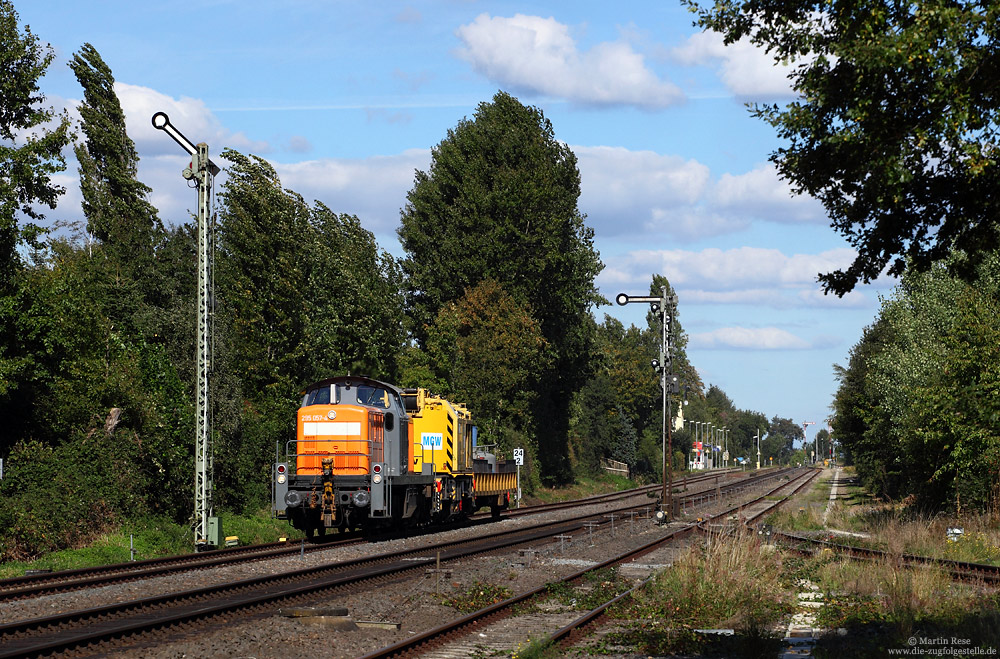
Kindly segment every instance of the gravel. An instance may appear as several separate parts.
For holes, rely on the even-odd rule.
[[[441,602],[447,597],[463,593],[479,582],[505,587],[515,594],[527,591],[632,547],[644,544],[666,532],[649,519],[616,519],[614,536],[608,524],[591,532],[579,530],[567,544],[557,540],[539,541],[530,551],[514,551],[442,564],[451,573],[437,574],[415,571],[349,596],[323,597],[295,606],[340,607],[348,609],[348,625],[341,619],[313,619],[283,616],[275,609],[251,615],[237,615],[184,629],[164,630],[143,645],[124,649],[96,648],[98,654],[115,657],[141,656],[156,659],[188,657],[332,657],[359,657],[463,615]],[[252,577],[273,574],[400,549],[428,546],[440,541],[471,537],[581,514],[576,510],[569,512],[560,511],[503,520],[491,524],[406,539],[366,544],[193,572],[10,603],[0,604],[0,618],[7,622],[50,615],[64,611],[126,601]],[[449,656],[509,656],[516,644],[561,627],[565,622],[546,628],[538,621],[517,621],[496,624],[471,636],[477,647],[457,650]],[[652,570],[670,563],[679,549],[664,549],[642,557],[635,565],[623,566],[619,573],[638,582],[647,577]],[[351,628],[350,620],[398,624],[399,629]],[[621,503],[591,505],[587,511],[606,512]]]

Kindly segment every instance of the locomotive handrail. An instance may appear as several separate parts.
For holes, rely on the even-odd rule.
[[[356,439],[330,438],[322,439],[318,438],[300,439],[287,440],[285,455],[295,474],[298,474],[298,459],[302,457],[331,456],[346,456],[360,458],[366,458],[370,461],[374,460],[375,451],[374,442],[370,439],[354,438]],[[351,444],[366,444],[366,451],[354,451],[338,449],[336,452],[317,448],[317,449],[301,453],[299,443],[307,442],[316,445],[329,445],[335,442],[344,446]],[[367,468],[360,473],[367,474]]]

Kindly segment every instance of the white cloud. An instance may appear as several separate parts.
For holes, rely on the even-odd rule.
[[[841,298],[833,294],[825,294],[819,284],[814,284],[812,288],[805,288],[790,290],[786,288],[756,288],[724,290],[683,289],[685,302],[695,304],[739,304],[761,306],[777,309],[802,308],[840,309],[851,308],[859,309],[873,307],[873,300],[862,292],[855,290]]]
[[[789,66],[777,64],[772,56],[752,44],[746,38],[726,46],[721,33],[706,31],[690,36],[684,45],[673,50],[674,57],[682,63],[690,65],[711,65],[719,62],[718,75],[729,91],[737,97],[747,100],[786,98],[794,96],[788,76],[791,71]]]
[[[769,163],[758,166],[749,172],[739,175],[723,174],[714,188],[712,198],[712,205],[720,211],[745,217],[749,215],[760,219],[781,223],[791,223],[804,222],[827,224],[827,217],[825,211],[819,201],[809,196],[794,194],[789,184],[785,181],[781,180],[774,165]]]
[[[697,252],[676,250],[665,250],[651,253],[637,252],[646,260],[659,258],[663,272],[675,286],[696,287],[712,290],[730,290],[736,287],[749,288],[764,286],[799,287],[814,284],[817,273],[845,266],[854,258],[853,250],[842,248],[824,251],[817,254],[802,254],[786,255],[777,249],[753,247],[741,247],[723,251],[714,247]]]
[[[757,328],[733,327],[726,327],[709,332],[690,335],[690,347],[696,349],[776,350],[804,350],[814,347],[811,343],[785,330],[773,327]]]
[[[620,147],[598,146],[571,146],[577,156],[581,175],[580,209],[588,215],[588,223],[605,237],[642,233],[664,236],[683,243],[739,232],[748,228],[754,219],[783,224],[794,223],[827,224],[826,215],[820,203],[811,197],[793,194],[789,185],[780,179],[773,164],[762,164],[743,174],[725,173],[714,183],[709,168],[696,160],[646,151],[633,151]]]
[[[494,17],[484,13],[469,24],[460,26],[456,32],[463,45],[457,53],[470,63],[477,72],[502,85],[527,92],[564,98],[576,103],[591,105],[631,105],[648,109],[659,109],[683,101],[683,92],[672,83],[662,80],[647,67],[644,56],[636,52],[626,42],[603,42],[584,52],[579,51],[568,26],[550,18],[518,14],[510,18]]]
[[[115,90],[126,117],[126,129],[139,151],[144,155],[175,154],[180,148],[166,133],[153,127],[150,119],[157,112],[163,112],[167,114],[172,125],[193,143],[206,142],[210,148],[210,155],[221,153],[225,147],[260,154],[271,152],[271,147],[266,141],[252,140],[242,133],[233,133],[226,130],[202,100],[185,97],[177,99],[145,87],[116,82]]]
[[[782,307],[789,306],[788,298],[779,291],[772,288],[752,288],[723,291],[711,291],[700,289],[684,289],[684,302],[695,304],[750,304],[755,306]]]
[[[284,186],[297,192],[310,201],[318,199],[336,212],[357,215],[365,228],[378,235],[383,249],[395,250],[394,233],[399,224],[399,214],[406,202],[406,194],[413,187],[415,169],[428,170],[432,154],[426,149],[412,149],[393,156],[377,156],[361,159],[326,159],[287,164],[274,164]],[[387,235],[393,244],[384,243]]]
[[[736,304],[781,309],[810,307],[823,309],[870,308],[874,303],[863,291],[855,291],[842,298],[824,294],[816,280],[817,274],[845,267],[854,259],[855,251],[845,248],[828,250],[814,254],[799,254],[787,255],[776,249],[741,247],[727,250],[711,248],[698,251],[674,250],[635,250],[622,255],[605,255],[606,269],[598,276],[598,285],[606,291],[646,292],[653,274],[665,275],[687,304]],[[887,280],[880,285],[891,286],[895,282]],[[877,282],[871,288],[878,288],[881,283]]]
[[[644,224],[645,231],[652,235],[670,236],[683,243],[739,232],[750,227],[750,218],[712,212],[703,205],[697,205],[692,207],[652,208],[652,220]]]
[[[802,290],[797,293],[798,302],[797,306],[821,308],[867,308],[872,306],[872,300],[857,289],[839,297],[832,293],[826,295],[818,285],[815,289]],[[896,285],[897,281],[889,277],[885,277],[871,283],[872,288],[889,288]]]
[[[609,237],[637,232],[656,232],[686,240],[724,233],[734,229],[733,222],[707,212],[700,206],[709,188],[710,172],[708,167],[694,160],[658,154],[651,151],[633,151],[620,147],[596,146],[572,146],[572,150],[577,155],[581,176],[580,209],[588,215],[588,223],[604,236]]]

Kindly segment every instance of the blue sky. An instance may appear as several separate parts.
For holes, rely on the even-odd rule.
[[[92,43],[110,66],[141,161],[139,178],[153,189],[152,199],[166,222],[183,221],[197,200],[180,175],[188,160],[173,141],[150,125],[151,114],[161,110],[192,141],[205,141],[216,156],[226,147],[262,156],[275,164],[284,185],[339,212],[355,213],[386,250],[401,256],[395,231],[415,169],[427,170],[431,150],[455,125],[501,89],[544,111],[556,133],[578,156],[582,182],[580,204],[606,267],[597,284],[610,301],[620,292],[646,295],[653,273],[665,274],[679,294],[679,318],[690,339],[688,353],[706,383],[721,386],[738,407],[818,424],[808,428],[809,440],[824,424],[836,386],[831,365],[842,364],[893,283],[884,279],[841,298],[822,295],[816,273],[849,264],[855,252],[830,228],[821,206],[811,198],[793,197],[767,160],[780,145],[772,128],[748,115],[745,102],[783,102],[791,98],[785,70],[748,44],[723,45],[719,35],[699,32],[679,2],[478,2],[474,1],[372,2],[219,0],[187,5],[91,0],[14,1],[21,20],[58,55],[41,85],[51,104],[72,108],[83,95],[66,63],[84,43]],[[63,180],[70,191],[49,218],[81,218],[74,162]],[[597,308],[629,324],[645,323],[642,305]]]

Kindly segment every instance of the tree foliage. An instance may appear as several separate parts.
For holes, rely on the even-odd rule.
[[[771,419],[766,438],[761,441],[762,463],[772,457],[776,463],[788,463],[795,450],[794,442],[804,439],[805,434],[802,426],[790,419],[776,416]]]
[[[577,206],[581,181],[574,153],[555,138],[552,125],[537,108],[525,107],[507,93],[498,92],[490,103],[480,103],[473,120],[463,119],[433,151],[429,172],[418,171],[401,218],[399,236],[406,255],[402,263],[407,280],[407,299],[414,337],[422,347],[440,310],[486,279],[496,281],[518,304],[530,305],[548,349],[534,413],[534,424],[543,440],[540,455],[546,477],[557,482],[569,478],[567,443],[569,400],[586,379],[593,324],[589,314],[590,307],[601,300],[593,280],[603,267],[593,246],[593,236]]]
[[[66,191],[53,181],[53,176],[66,169],[62,150],[70,141],[70,123],[67,113],[56,115],[54,110],[41,106],[46,100],[39,87],[39,80],[44,75],[54,56],[51,46],[41,46],[38,37],[26,26],[20,31],[17,14],[10,0],[0,0],[0,295],[10,295],[19,260],[15,248],[22,239],[35,247],[42,229],[35,222],[45,219],[38,206],[55,207],[57,199]],[[28,222],[19,228],[19,217],[27,218]]]
[[[297,393],[308,383],[340,373],[355,372],[393,380],[398,373],[397,358],[403,344],[403,303],[399,268],[394,259],[378,247],[371,233],[362,228],[356,217],[336,213],[318,201],[311,208],[299,194],[284,188],[273,166],[260,157],[226,149],[222,158],[231,163],[222,193],[219,214],[217,346],[219,351],[216,374],[222,434],[216,451],[221,471],[220,491],[233,493],[230,506],[254,508],[267,502],[268,476],[275,452],[293,433]]]
[[[756,105],[752,113],[774,126],[785,145],[771,154],[780,174],[799,192],[814,196],[822,202],[834,226],[858,251],[850,267],[819,276],[826,290],[841,295],[878,276],[888,264],[890,274],[900,275],[908,264],[923,270],[958,249],[967,258],[953,263],[968,277],[979,256],[999,245],[995,219],[1000,211],[1000,165],[997,157],[998,93],[1000,26],[995,5],[971,0],[906,0],[901,2],[722,0],[710,4],[684,0],[698,16],[696,24],[722,33],[729,44],[744,38],[768,51],[779,62],[794,62],[790,78],[799,98],[786,105]]]
[[[44,47],[26,25],[21,32],[16,11],[9,0],[0,0],[0,411],[16,428],[21,417],[10,413],[24,411],[31,403],[31,392],[26,384],[35,380],[41,368],[32,350],[32,335],[39,340],[37,328],[27,326],[25,315],[31,303],[21,277],[23,266],[17,248],[20,243],[40,248],[38,238],[44,232],[37,223],[44,219],[39,206],[53,208],[65,189],[54,182],[53,177],[66,168],[62,150],[70,141],[70,123],[67,114],[56,115],[54,109],[42,107],[46,97],[40,91],[39,82],[54,57],[51,47]],[[0,443],[0,449],[6,449],[13,439]]]
[[[864,484],[878,495],[897,499],[913,494],[921,504],[935,510],[944,507],[988,510],[998,502],[995,475],[1000,467],[1000,408],[997,404],[997,335],[993,321],[1000,288],[1000,260],[995,254],[980,264],[973,284],[961,281],[942,264],[925,273],[909,272],[891,297],[884,301],[879,316],[852,351],[849,367],[836,369],[840,382],[834,405],[833,434],[855,464]]]

